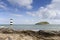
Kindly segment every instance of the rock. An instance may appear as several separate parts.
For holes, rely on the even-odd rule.
[[[1,33],[0,31],[0,40],[60,40],[60,32],[58,31],[43,31],[45,30],[34,31],[30,30],[20,31],[16,30],[18,31],[11,29],[6,29],[2,28],[4,29],[0,29]]]
[[[46,37],[55,36],[57,34],[54,33],[41,30],[37,32],[39,33],[38,34]]]
[[[13,33],[15,31],[13,29],[7,28],[0,28],[0,33]]]
[[[9,37],[4,40],[11,40],[13,39]]]

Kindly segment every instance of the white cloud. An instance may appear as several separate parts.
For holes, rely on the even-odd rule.
[[[0,8],[4,9],[5,11],[7,9],[7,5],[3,2],[0,2]]]
[[[12,8],[14,7],[10,8],[7,3],[5,3],[2,1],[0,1],[0,11],[1,9],[7,11],[11,10],[15,10],[15,12],[18,12],[19,11],[18,8]]]
[[[1,18],[0,16],[0,24],[8,24],[9,22],[10,21],[6,19],[8,18]]]
[[[25,19],[24,21],[23,19],[24,24],[34,24],[34,20]]]
[[[49,24],[60,24],[60,20],[49,20],[47,21],[51,23]]]
[[[30,12],[26,12],[27,14],[32,16],[36,16],[34,13]]]
[[[18,14],[11,14],[12,16],[21,17],[24,15]]]
[[[52,0],[51,4],[47,5],[46,7],[41,7],[37,11],[34,12],[29,12],[29,15],[32,15],[33,16],[34,13],[34,16],[42,18],[42,19],[54,19],[59,16],[58,15],[60,15],[60,0]],[[60,17],[60,16],[59,17]]]
[[[7,0],[12,4],[18,4],[20,6],[27,7],[25,8],[31,9],[32,7],[32,5],[31,5],[33,1],[34,0]]]
[[[5,6],[4,5],[0,5],[0,8],[5,8]]]
[[[32,9],[32,6],[30,5],[25,7],[28,9]]]
[[[52,0],[51,4],[50,4],[45,7],[40,7],[37,11],[29,12],[27,14],[32,16],[35,17],[39,17],[41,21],[41,18],[44,22],[44,20],[50,22],[52,24],[60,24],[60,0]]]

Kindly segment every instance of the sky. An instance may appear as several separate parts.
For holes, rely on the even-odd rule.
[[[60,0],[0,0],[0,24],[9,24],[10,22],[11,17],[12,18],[14,22],[14,24],[34,24],[38,22],[45,21],[46,21],[52,24],[60,24]]]

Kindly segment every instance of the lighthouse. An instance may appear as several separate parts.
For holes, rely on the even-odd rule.
[[[13,25],[13,19],[10,19],[10,25]]]
[[[13,26],[13,19],[10,19],[10,27],[12,30]]]

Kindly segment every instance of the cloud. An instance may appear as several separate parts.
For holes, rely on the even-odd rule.
[[[39,21],[47,21],[51,23],[52,24],[60,24],[60,0],[52,0],[51,4],[47,5],[45,6],[47,7],[41,7],[36,11],[31,12],[27,12],[27,14],[31,16],[40,18]],[[33,14],[34,14],[34,15],[33,16]]]
[[[42,19],[60,19],[60,0],[52,0],[51,4],[50,4],[45,7],[40,7],[37,11],[33,12],[29,12],[26,14],[28,14],[32,16],[35,15],[33,16],[40,17]]]
[[[32,16],[36,16],[34,13],[30,12],[26,12],[27,14]]]
[[[18,14],[11,14],[12,16],[21,17],[24,15]]]
[[[21,22],[24,22],[24,24],[34,24],[34,20],[26,19]]]
[[[51,23],[49,24],[60,24],[60,20],[49,20],[47,21]]]
[[[8,18],[1,18],[0,16],[0,24],[8,24],[9,22],[10,21],[6,19]]]
[[[4,9],[5,11],[7,9],[7,5],[3,2],[0,2],[0,8]]]
[[[12,4],[17,4],[22,7],[22,6],[27,8],[28,9],[32,9],[32,5],[31,5],[33,1],[34,0],[8,0],[8,2],[10,2]]]

